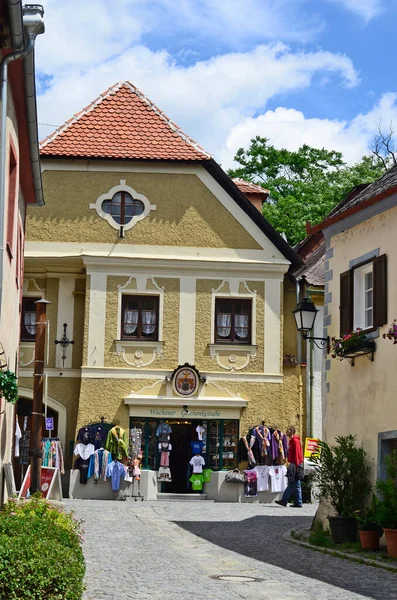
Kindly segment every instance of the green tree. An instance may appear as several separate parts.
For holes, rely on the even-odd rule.
[[[227,172],[232,177],[238,177],[259,184],[270,191],[269,200],[263,205],[263,216],[281,233],[285,233],[290,244],[294,245],[306,237],[305,227],[307,220],[313,225],[321,222],[334,206],[357,184],[371,182],[382,174],[385,169],[384,162],[377,156],[365,156],[357,163],[351,166],[346,165],[340,152],[318,149],[304,145],[296,151],[275,148],[268,139],[257,136],[253,138],[247,149],[240,148],[234,159],[240,166]]]

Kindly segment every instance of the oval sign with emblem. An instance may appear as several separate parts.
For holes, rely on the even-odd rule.
[[[178,395],[186,397],[194,395],[197,391],[199,383],[198,373],[193,368],[184,366],[178,369],[175,373],[173,379],[173,384],[174,390]]]

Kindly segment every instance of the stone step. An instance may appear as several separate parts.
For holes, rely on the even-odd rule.
[[[207,494],[198,494],[192,493],[188,494],[176,493],[171,493],[157,492],[157,500],[166,501],[200,501],[207,500]]]

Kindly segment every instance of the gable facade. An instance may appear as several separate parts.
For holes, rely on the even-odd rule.
[[[240,435],[263,420],[284,430],[290,422],[305,421],[295,367],[283,368],[284,336],[292,347],[294,287],[286,277],[294,253],[284,256],[284,242],[273,231],[273,240],[265,232],[269,226],[259,214],[252,219],[250,202],[236,190],[239,203],[201,161],[160,162],[43,157],[43,178],[47,203],[41,214],[29,209],[27,219],[25,293],[32,296],[39,291],[51,302],[47,312],[51,324],[48,373],[48,396],[67,410],[64,445],[68,448],[80,427],[102,419],[128,430],[137,425],[146,432],[145,481],[147,498],[156,493],[155,464],[151,448],[151,432],[162,418],[193,431],[199,421],[218,432],[218,443],[226,438],[235,440],[226,451],[208,447],[210,465],[219,476],[238,462],[237,446]],[[197,386],[192,395],[184,396],[174,388],[175,369],[187,363],[198,372]],[[33,341],[22,341],[20,384],[26,390],[32,389]],[[138,202],[138,218],[121,229],[118,208],[109,207],[113,197],[127,207],[125,193]],[[64,352],[53,341],[62,337],[66,322],[68,338],[74,341]],[[72,473],[73,496],[88,493]],[[66,465],[73,466],[70,454]]]

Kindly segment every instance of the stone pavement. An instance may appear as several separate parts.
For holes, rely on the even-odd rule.
[[[312,551],[292,544],[282,539],[282,535],[286,530],[309,525],[315,510],[315,506],[306,506],[301,510],[270,505],[200,502],[144,502],[140,503],[80,500],[65,501],[66,508],[75,511],[76,517],[84,519],[85,539],[84,550],[87,564],[85,600],[125,600],[129,599],[152,600],[192,600],[199,596],[201,600],[342,600],[397,600],[397,574]],[[219,580],[216,576],[258,577],[259,581]]]

